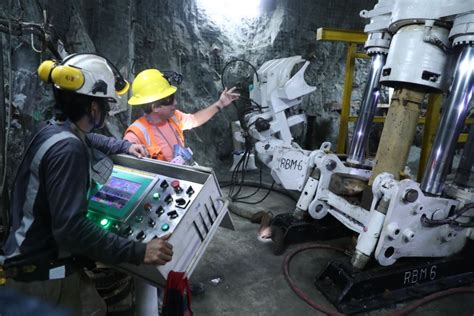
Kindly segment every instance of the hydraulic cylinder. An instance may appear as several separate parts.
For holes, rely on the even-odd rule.
[[[368,78],[364,92],[362,102],[353,137],[350,144],[349,155],[347,161],[351,163],[359,164],[363,164],[365,159],[365,155],[371,123],[375,114],[380,94],[380,84],[379,82],[381,74],[386,58],[386,54],[378,53],[372,56],[371,67],[368,76]]]
[[[468,108],[474,92],[474,46],[470,45],[466,45],[461,49],[455,70],[450,90],[443,108],[441,120],[420,187],[426,193],[436,195],[441,195],[447,175],[449,171],[451,162],[458,139],[464,125],[465,120],[468,114]]]

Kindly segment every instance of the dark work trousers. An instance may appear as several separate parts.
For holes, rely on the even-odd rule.
[[[54,305],[58,305],[71,311],[76,316],[106,316],[107,308],[105,303],[98,293],[92,280],[81,270],[70,275],[65,278],[61,279],[43,281],[23,282],[8,279],[6,286],[10,287],[23,294],[34,297]]]

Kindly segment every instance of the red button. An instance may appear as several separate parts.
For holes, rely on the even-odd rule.
[[[180,187],[180,183],[179,180],[174,180],[171,182],[171,186],[175,189],[179,188]]]
[[[150,203],[145,203],[144,205],[144,209],[148,211],[151,210],[152,206]]]

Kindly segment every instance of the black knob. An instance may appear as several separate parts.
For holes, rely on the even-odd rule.
[[[129,236],[133,233],[133,230],[131,226],[129,226],[124,230],[123,234],[124,232],[124,235]]]
[[[173,200],[172,196],[169,194],[165,197],[164,201],[168,204],[170,204]]]
[[[193,186],[188,186],[190,187],[186,190],[186,194],[189,196],[192,196],[195,192],[193,188],[191,187]]]
[[[142,241],[140,240],[144,240],[146,236],[144,231],[141,231],[137,234],[136,239]]]
[[[155,212],[158,216],[160,216],[164,213],[164,209],[161,205],[159,206],[158,207]]]
[[[148,224],[150,227],[154,227],[156,224],[156,223],[151,217],[148,222]]]
[[[166,180],[163,180],[161,184],[160,183],[160,187],[163,189],[166,189],[169,185]]]

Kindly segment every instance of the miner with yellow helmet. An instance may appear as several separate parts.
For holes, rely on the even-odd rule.
[[[5,285],[30,296],[39,296],[51,303],[68,307],[77,315],[93,314],[105,316],[105,304],[83,272],[83,258],[110,264],[124,263],[162,265],[172,259],[172,247],[167,241],[169,236],[155,239],[146,244],[124,238],[109,232],[86,218],[89,190],[94,177],[93,148],[111,154],[126,153],[141,157],[147,154],[143,146],[93,133],[92,129],[103,125],[109,102],[115,102],[121,93],[127,90],[127,84],[109,61],[102,57],[92,54],[76,54],[66,58],[61,62],[47,61],[38,68],[40,78],[52,84],[58,116],[38,131],[25,151],[12,187],[9,233],[4,244],[0,262],[9,277]],[[82,293],[88,293],[87,304],[82,300]],[[85,306],[91,306],[95,309],[89,313]]]
[[[234,92],[235,88],[225,89],[216,102],[193,114],[185,113],[176,109],[177,102],[175,96],[177,88],[169,82],[175,80],[179,84],[181,79],[178,74],[171,72],[163,73],[156,69],[147,69],[138,74],[132,84],[132,96],[129,100],[129,104],[133,106],[140,106],[144,113],[125,131],[124,139],[136,144],[145,144],[150,157],[161,160],[183,163],[190,157],[190,150],[185,147],[183,131],[203,125],[218,112],[235,100],[239,98],[239,94]]]

